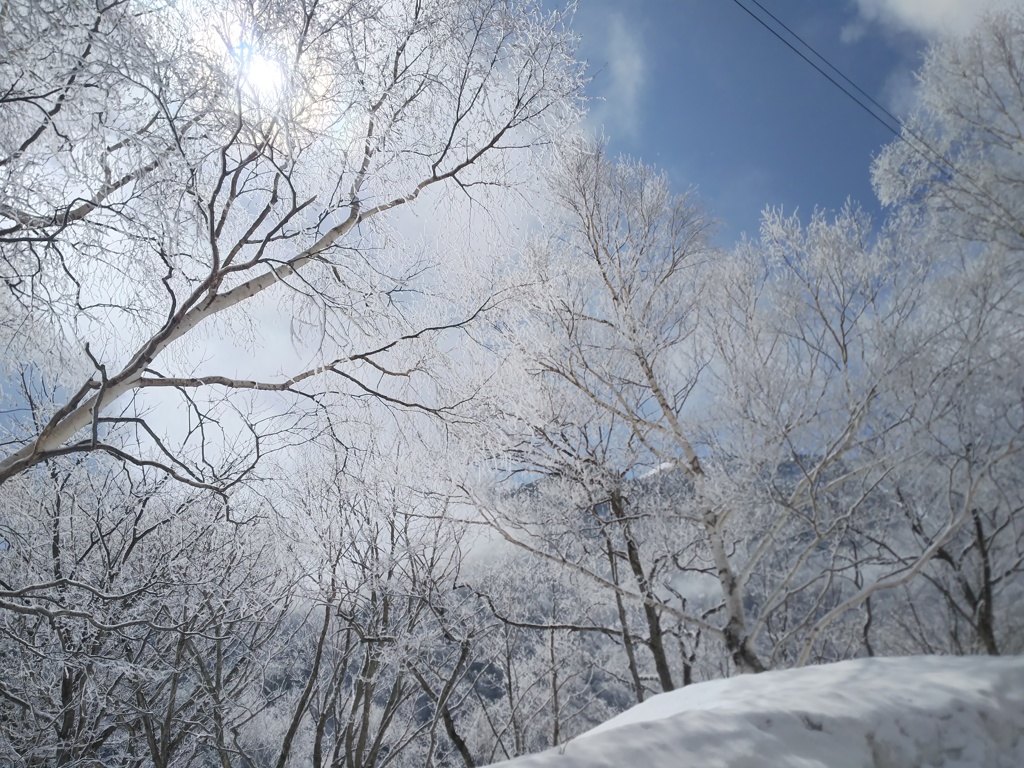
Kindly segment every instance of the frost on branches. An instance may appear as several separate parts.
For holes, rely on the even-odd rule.
[[[387,249],[389,213],[429,197],[435,215],[449,194],[498,205],[502,195],[486,195],[522,177],[534,160],[530,148],[550,142],[575,115],[580,72],[562,17],[529,2],[368,1],[150,2],[123,0],[107,3],[46,1],[6,3],[0,22],[0,227],[5,393],[21,414],[8,425],[0,483],[50,457],[95,451],[154,466],[195,487],[224,489],[251,472],[260,454],[332,429],[331,405],[355,394],[405,408],[445,411],[457,402],[438,378],[438,337],[460,330],[490,306],[489,294],[439,296],[426,261]],[[282,322],[296,349],[294,367],[232,366],[205,359],[217,339],[235,338],[256,357],[262,323]],[[153,408],[175,413],[173,420],[155,418]],[[267,413],[265,392],[281,393]],[[237,373],[257,368],[265,379]]]
[[[873,168],[889,217],[877,227],[854,205],[802,219],[769,209],[759,237],[727,250],[712,246],[710,221],[692,194],[675,192],[663,173],[574,134],[580,78],[564,16],[515,0],[361,0],[22,2],[0,11],[0,338],[4,344],[0,547],[0,754],[33,765],[410,767],[482,765],[562,745],[625,709],[756,691],[763,707],[730,721],[738,733],[761,721],[787,678],[806,707],[784,719],[816,750],[830,727],[810,690],[852,671],[926,687],[938,679],[970,700],[990,663],[867,659],[783,678],[783,669],[871,656],[1020,654],[1024,635],[1024,301],[1020,137],[1024,15],[1007,13],[933,49],[922,74],[922,111]],[[870,750],[879,711],[853,707],[855,726],[834,733]],[[599,731],[565,749],[582,760],[608,743]],[[752,752],[733,742],[714,759],[744,764]],[[971,738],[953,749],[990,749]]]

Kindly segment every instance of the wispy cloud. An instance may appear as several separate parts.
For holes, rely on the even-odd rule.
[[[595,62],[598,70],[595,76],[595,83],[601,101],[594,102],[591,109],[591,120],[602,126],[607,132],[627,138],[636,138],[641,124],[643,94],[647,79],[647,67],[639,30],[629,24],[625,16],[616,11],[608,14],[602,48],[601,59]]]
[[[881,100],[888,110],[894,114],[905,117],[913,113],[919,105],[920,99],[920,93],[915,74],[909,69],[901,67],[891,72],[884,82],[881,95]]]
[[[866,29],[866,23],[878,23],[895,30],[913,32],[930,39],[957,33],[968,28],[976,17],[988,10],[1022,5],[1024,0],[856,0],[861,17],[843,29],[843,40],[850,41],[858,39]]]

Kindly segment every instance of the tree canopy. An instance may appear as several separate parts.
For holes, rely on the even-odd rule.
[[[920,73],[921,107],[872,167],[886,219],[874,224],[856,204],[803,219],[768,209],[759,236],[728,249],[713,246],[710,213],[654,166],[611,155],[580,127],[582,74],[567,16],[529,0],[261,0],[257,2],[9,1],[0,12],[0,333],[3,346],[0,494],[0,753],[27,765],[218,766],[476,766],[557,745],[650,695],[718,677],[875,655],[1021,653],[1024,572],[1024,373],[1023,12],[1009,10],[933,47]]]

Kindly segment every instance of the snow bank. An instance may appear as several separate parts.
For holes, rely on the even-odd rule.
[[[836,664],[711,681],[654,697],[558,748],[504,763],[507,768],[741,768],[758,766],[804,768],[1018,768],[1024,767],[1024,657],[914,657],[854,660]]]

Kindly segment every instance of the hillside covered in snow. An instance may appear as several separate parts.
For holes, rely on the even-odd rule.
[[[729,678],[702,683],[651,698],[560,747],[501,764],[509,768],[690,768],[741,768],[761,766],[776,768],[1018,768],[1024,765],[1024,657],[911,657],[860,659],[827,665]]]

